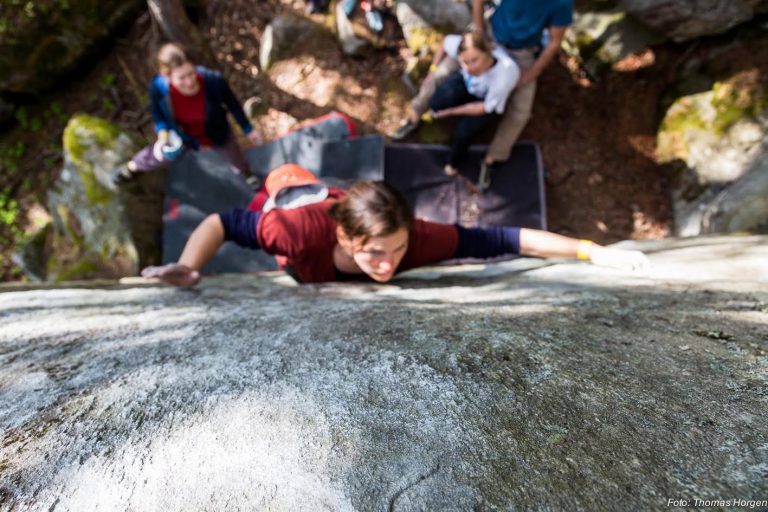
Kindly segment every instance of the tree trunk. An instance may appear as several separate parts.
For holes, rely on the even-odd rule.
[[[181,0],[147,0],[147,4],[153,19],[165,37],[170,41],[181,43],[188,50],[190,58],[194,61],[209,67],[215,67],[215,58],[210,48],[200,32],[187,15]]]

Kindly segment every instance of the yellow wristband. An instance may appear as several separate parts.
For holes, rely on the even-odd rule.
[[[577,259],[582,260],[590,260],[591,255],[593,246],[593,241],[581,239],[579,242],[576,255]]]
[[[432,63],[429,68],[429,70],[432,74],[433,73],[437,70],[437,65],[434,63]]]

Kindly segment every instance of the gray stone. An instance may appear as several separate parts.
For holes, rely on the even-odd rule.
[[[467,4],[464,0],[400,0],[398,3],[397,14],[399,21],[408,23],[408,18],[400,20],[400,5],[406,5],[425,23],[429,26],[436,28],[447,33],[461,33],[467,31],[472,21],[471,11]]]
[[[759,155],[743,176],[724,187],[711,187],[698,200],[688,203],[683,203],[678,215],[680,224],[677,230],[684,235],[743,232],[744,231],[768,233],[768,144],[763,144]]]
[[[227,276],[206,280],[195,290],[129,286],[83,289],[64,287],[0,293],[0,423],[3,433],[0,480],[3,510],[509,510],[664,510],[670,498],[766,499],[768,458],[765,399],[768,386],[768,237],[717,237],[629,244],[647,250],[654,266],[649,275],[637,276],[576,263],[560,264],[522,260],[497,265],[424,269],[385,285],[345,284],[295,286],[283,275]]]
[[[563,47],[571,55],[575,56],[591,77],[596,78],[600,76],[614,64],[623,58],[641,51],[664,40],[664,36],[654,33],[620,10],[615,9],[610,11],[575,13],[572,28],[567,31]]]
[[[282,15],[276,17],[266,28],[261,39],[259,55],[260,66],[262,70],[268,70],[274,62],[286,55],[293,48],[295,48],[298,42],[309,35],[315,27],[313,23],[297,16],[289,15]]]
[[[625,10],[651,29],[666,35],[675,41],[684,41],[707,35],[722,33],[737,25],[750,20],[757,14],[768,12],[768,0],[617,0]]]

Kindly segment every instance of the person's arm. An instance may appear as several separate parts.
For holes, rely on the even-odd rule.
[[[596,265],[629,270],[647,270],[650,265],[645,255],[639,251],[617,249],[604,247],[587,240],[580,240],[541,230],[522,228],[520,232],[519,245],[521,255],[543,258],[568,258],[588,261]]]
[[[557,27],[553,26],[549,28],[550,38],[548,43],[534,63],[532,67],[522,72],[518,85],[521,86],[536,80],[538,77],[554,58],[558,53],[565,35],[567,26]]]
[[[238,99],[223,76],[219,75],[217,80],[221,80],[220,85],[222,89],[222,99],[227,108],[234,117],[240,127],[246,136],[250,135],[254,129],[247,117]]]
[[[485,0],[473,0],[472,5],[472,15],[474,30],[478,32],[484,36],[482,37],[487,37],[485,23],[484,12],[484,8]]]
[[[219,214],[212,214],[207,217],[193,232],[186,244],[178,262],[160,266],[153,266],[145,268],[140,274],[146,278],[157,278],[167,284],[183,287],[192,287],[200,280],[200,271],[203,267],[214,255],[224,241],[224,229]]]
[[[241,246],[254,249],[260,249],[257,234],[257,228],[262,213],[239,209],[233,209],[227,212],[209,215],[193,232],[187,242],[177,263],[171,263],[163,266],[147,267],[142,272],[142,276],[149,278],[157,278],[168,284],[187,287],[194,286],[200,279],[200,271],[213,256],[225,241],[232,241]]]
[[[576,239],[541,230],[512,227],[468,228],[456,226],[458,233],[458,243],[453,259],[472,258],[488,258],[510,254],[516,254],[541,258],[567,258],[588,261],[592,264],[628,270],[647,270],[649,263],[643,252],[603,247],[590,241]]]
[[[477,101],[437,111],[433,111],[432,114],[433,118],[437,119],[452,116],[478,116],[486,114],[485,106],[483,101]]]
[[[168,131],[172,125],[172,120],[167,118],[167,114],[163,108],[166,99],[157,82],[158,78],[154,77],[151,82],[149,88],[150,110],[158,140],[165,142],[168,138]]]

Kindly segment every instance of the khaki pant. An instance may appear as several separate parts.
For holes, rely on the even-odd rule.
[[[495,161],[504,161],[508,159],[512,148],[531,116],[536,89],[536,80],[515,88],[510,95],[490,146],[487,155]],[[520,68],[521,72],[531,68],[535,61],[535,55],[533,49],[507,50]]]
[[[536,80],[523,86],[515,88],[510,95],[490,146],[487,155],[495,161],[504,161],[508,159],[512,148],[531,116],[536,90]],[[438,85],[459,68],[459,62],[446,56],[440,63],[431,79],[422,84],[416,97],[412,100],[411,105],[418,118],[429,110],[428,102]],[[535,59],[534,49],[507,50],[523,72],[533,66]]]

